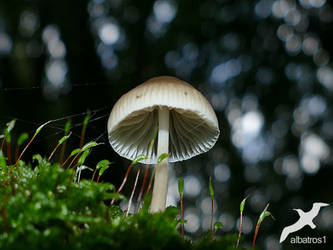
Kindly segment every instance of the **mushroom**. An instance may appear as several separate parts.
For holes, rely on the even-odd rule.
[[[150,212],[157,212],[165,210],[168,182],[168,162],[175,162],[188,159],[205,152],[212,148],[217,140],[219,135],[218,121],[215,113],[211,105],[201,93],[186,82],[170,76],[163,76],[153,78],[143,83],[122,96],[116,103],[111,112],[107,125],[109,141],[113,149],[120,155],[130,160],[134,160],[138,155],[142,154],[148,157],[141,163],[152,164],[157,164],[155,173],[153,191]],[[149,145],[154,135],[154,129],[158,126],[157,146],[156,143],[148,156],[148,151]],[[163,154],[169,155],[157,165],[158,158]]]

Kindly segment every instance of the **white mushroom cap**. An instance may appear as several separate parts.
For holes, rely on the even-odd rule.
[[[158,109],[168,109],[170,112],[170,126],[169,162],[173,162],[185,160],[208,151],[217,141],[219,134],[218,122],[215,112],[205,97],[198,91],[189,84],[174,77],[166,76],[162,76],[153,78],[143,83],[122,96],[113,107],[107,125],[109,141],[113,149],[120,155],[133,161],[138,155],[143,154],[149,158],[142,163],[154,164],[157,162],[156,141],[151,156],[148,155],[148,151],[149,145],[154,135],[155,128],[158,126]]]

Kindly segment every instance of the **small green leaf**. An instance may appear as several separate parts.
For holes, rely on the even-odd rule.
[[[20,134],[20,135],[17,140],[17,145],[20,146],[27,140],[29,136],[28,133],[24,133]]]
[[[97,163],[96,168],[99,169],[103,167],[108,166],[112,163],[111,162],[107,160],[101,160],[101,161]]]
[[[168,157],[168,154],[166,153],[164,153],[160,155],[158,159],[158,164],[162,162],[164,159]]]
[[[63,142],[64,142],[71,136],[72,132],[70,132],[70,133],[62,137],[58,142],[59,147]]]
[[[261,214],[258,220],[258,224],[261,224],[264,219],[269,216],[271,216],[274,220],[274,218],[270,212],[268,211],[267,210],[269,206],[269,202]]]
[[[147,159],[148,158],[144,155],[142,154],[138,156],[134,159],[136,160],[133,160],[131,164],[134,165],[143,160]]]
[[[272,216],[271,212],[267,211],[265,211],[263,216],[261,217],[263,217],[262,220],[269,216],[273,219],[274,219],[273,214]]]
[[[210,195],[213,199],[214,195],[214,191],[211,179],[211,176],[209,179],[209,189]]]
[[[78,164],[79,166],[83,164],[85,161],[87,157],[90,153],[90,150],[87,150],[83,152],[78,161]]]
[[[94,141],[90,141],[92,142],[89,142],[82,147],[82,151],[84,151],[93,147],[95,147],[102,144],[103,143],[98,143]]]
[[[40,154],[37,154],[33,155],[32,159],[35,160],[39,161],[37,162],[39,163],[43,162],[41,161],[43,160],[41,155]]]
[[[105,171],[106,170],[109,168],[109,165],[106,165],[102,167],[99,171],[99,176],[103,176],[102,175]]]
[[[79,148],[75,149],[71,152],[70,157],[71,157],[81,152],[81,150],[82,149]]]
[[[24,161],[20,160],[19,159],[16,166],[18,167],[22,167],[26,165],[26,163]]]
[[[218,229],[223,227],[222,223],[220,222],[215,222],[214,227],[215,231],[219,230]]]
[[[106,193],[105,195],[107,199],[123,200],[126,200],[126,197],[124,195],[115,193]]]
[[[71,120],[70,119],[68,120],[67,121],[64,128],[64,134],[67,135],[70,129],[71,125]]]
[[[240,204],[240,212],[243,213],[246,201],[248,197],[248,196],[244,198]]]
[[[183,195],[184,187],[184,182],[183,178],[179,178],[178,181],[178,190],[180,195]]]

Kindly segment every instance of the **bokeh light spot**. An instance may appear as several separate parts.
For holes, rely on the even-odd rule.
[[[159,0],[155,2],[153,8],[154,15],[157,21],[161,23],[167,23],[171,22],[174,18],[176,14],[177,10],[175,6],[169,1],[163,0]]]
[[[113,23],[106,23],[102,24],[99,30],[99,36],[100,38],[105,44],[110,45],[114,44],[118,41],[120,34],[120,33],[119,29],[117,25]]]
[[[10,53],[12,48],[12,42],[11,38],[5,33],[1,33],[0,31],[0,55],[6,55]]]

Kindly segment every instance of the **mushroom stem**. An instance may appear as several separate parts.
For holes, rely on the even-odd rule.
[[[168,181],[168,157],[157,164],[156,169],[154,181],[153,191],[151,204],[150,209],[151,213],[165,211],[167,193]],[[158,109],[159,130],[158,132],[157,157],[163,154],[168,154],[169,144],[169,109]]]

